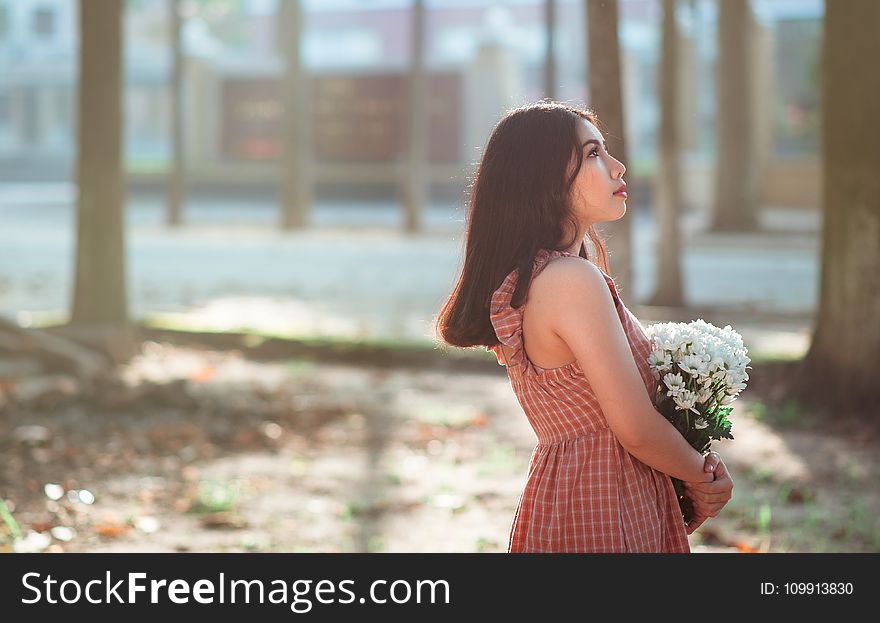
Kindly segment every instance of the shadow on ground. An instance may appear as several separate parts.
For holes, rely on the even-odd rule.
[[[26,404],[7,404],[0,416],[0,495],[10,511],[0,523],[0,548],[22,551],[110,552],[159,551],[409,552],[506,552],[509,526],[526,474],[534,438],[501,368],[492,360],[451,370],[449,365],[357,366],[298,358],[255,360],[235,349],[221,350],[149,340],[113,386],[88,396],[68,389],[45,393]],[[734,440],[715,445],[731,468],[736,484],[733,501],[689,539],[694,551],[769,552],[860,552],[880,550],[880,495],[873,485],[880,470],[877,438],[814,423],[807,427],[795,408],[767,400],[773,384],[769,363],[765,377],[759,364],[750,373],[755,382],[736,403],[732,416]]]

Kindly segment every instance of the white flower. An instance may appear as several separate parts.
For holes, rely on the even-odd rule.
[[[743,383],[735,383],[725,389],[725,393],[731,396],[735,396],[741,392],[747,385]]]
[[[663,382],[669,390],[667,393],[668,396],[673,396],[684,390],[684,382],[681,374],[675,373],[668,373],[663,376]]]
[[[697,400],[696,398],[697,403],[703,404],[707,402],[711,398],[713,394],[710,387],[703,387],[696,392]]]
[[[744,373],[739,370],[729,370],[727,373],[727,379],[728,383],[732,385],[741,383],[744,379]]]
[[[674,351],[677,347],[676,336],[672,333],[667,333],[663,334],[657,334],[656,341],[657,348],[667,351]]]
[[[666,396],[673,397],[677,408],[691,410],[698,414],[694,404],[730,404],[746,386],[750,360],[740,335],[729,324],[721,329],[699,318],[689,323],[656,323],[645,327],[645,332],[652,340],[652,351],[647,358],[654,379],[663,381],[660,387],[666,389]]]
[[[660,349],[656,349],[648,356],[648,362],[651,367],[657,370],[664,371],[672,368],[672,357],[670,353]]]
[[[722,368],[712,373],[711,376],[713,379],[718,380],[725,384],[727,375],[727,370]]]
[[[697,417],[694,422],[694,427],[699,430],[707,428],[709,424],[708,423],[703,417]]]
[[[676,350],[684,355],[689,353],[695,341],[694,335],[689,330],[682,330],[677,337],[675,350]]]
[[[699,412],[694,407],[696,396],[691,390],[681,390],[680,392],[672,397],[676,405],[676,409],[681,410],[690,410],[699,415]]]
[[[678,363],[678,367],[693,378],[697,376],[706,374],[706,362],[702,355],[696,354],[690,354],[684,356]]]

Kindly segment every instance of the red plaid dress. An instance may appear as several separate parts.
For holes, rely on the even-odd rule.
[[[513,389],[537,437],[537,443],[531,455],[528,477],[510,529],[508,552],[690,552],[686,530],[670,477],[641,462],[622,447],[605,420],[596,396],[576,360],[559,368],[544,369],[532,364],[523,349],[522,318],[523,305],[518,310],[509,306],[518,275],[514,269],[493,294],[491,302],[491,320],[497,336],[512,354],[510,362],[505,362],[501,345],[490,347],[506,370]],[[602,270],[610,288],[616,308],[647,391],[652,392],[656,381],[646,360],[652,349],[652,344],[639,321],[622,302],[613,279]],[[581,257],[567,252],[541,249],[536,257],[533,274],[537,274],[550,260],[563,255]]]

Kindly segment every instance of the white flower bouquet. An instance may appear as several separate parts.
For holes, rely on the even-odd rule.
[[[700,319],[687,323],[658,323],[644,328],[655,348],[647,360],[658,382],[652,400],[655,407],[685,438],[698,452],[708,452],[712,440],[731,439],[729,415],[732,410],[731,405],[746,386],[749,358],[740,335],[728,325],[720,329]],[[693,510],[690,500],[685,496],[682,480],[672,479],[685,522],[693,520]]]

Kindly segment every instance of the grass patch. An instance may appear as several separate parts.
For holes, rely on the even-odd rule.
[[[24,312],[29,322],[28,327],[38,329],[46,329],[64,325],[68,323],[69,319],[69,314],[65,312]],[[22,320],[20,317],[19,321],[21,324]]]
[[[768,467],[758,464],[750,467],[747,473],[748,473],[749,478],[758,483],[764,484],[774,482],[774,471]]]
[[[241,483],[210,480],[204,480],[199,483],[195,498],[189,510],[193,513],[213,513],[230,511],[236,507],[239,497]]]
[[[775,488],[760,467],[755,466],[744,472],[744,481],[720,516],[724,522],[739,531],[746,531],[772,543],[771,551],[824,552],[863,552],[876,551],[880,545],[880,523],[876,520],[877,508],[875,499],[866,497],[863,489],[849,493],[838,490],[843,495],[838,502],[818,498],[809,483],[784,482]],[[801,501],[792,501],[791,492],[798,489],[802,493],[794,497]]]
[[[144,328],[196,333],[243,335],[248,346],[257,346],[263,342],[273,339],[288,340],[315,347],[342,347],[361,348],[366,347],[399,351],[424,352],[434,352],[442,349],[427,339],[389,338],[369,338],[365,339],[342,336],[312,335],[256,329],[252,327],[242,326],[220,329],[210,325],[201,325],[197,323],[187,322],[175,317],[162,315],[151,317],[141,323]],[[490,356],[494,359],[494,354],[482,350],[483,357]],[[456,349],[464,353],[472,349]]]
[[[313,346],[363,345],[400,350],[414,350],[419,351],[434,350],[435,346],[429,339],[377,338],[362,339],[343,336],[313,335],[262,329],[242,325],[224,328],[219,328],[210,324],[200,324],[174,314],[156,314],[146,318],[139,324],[145,328],[194,333],[223,334],[232,334],[246,336],[250,345],[258,345],[263,341],[273,339],[292,340]]]
[[[357,338],[345,336],[311,335],[292,335],[246,327],[219,330],[215,327],[202,327],[167,317],[153,317],[140,324],[146,338],[173,341],[177,338],[182,342],[196,342],[212,347],[224,349],[233,348],[246,350],[246,354],[257,358],[286,359],[320,359],[358,365],[403,366],[429,366],[436,364],[454,369],[461,364],[468,364],[467,370],[500,371],[495,355],[483,347],[455,348],[439,345],[427,339],[393,338]]]
[[[11,543],[20,538],[22,534],[21,529],[18,523],[9,511],[4,499],[0,498],[0,518],[2,522],[3,529],[0,533],[0,545],[8,540]]]
[[[823,416],[818,412],[808,408],[794,398],[787,398],[776,403],[770,402],[756,401],[750,405],[748,412],[754,419],[767,425],[773,427],[806,430],[814,430],[820,427],[824,420]]]
[[[247,350],[256,357],[272,352],[272,359],[341,359],[352,364],[415,365],[430,366],[432,362],[456,366],[460,363],[473,364],[476,368],[465,368],[496,371],[500,370],[494,353],[480,346],[468,348],[458,348],[439,345],[428,339],[396,338],[358,338],[346,336],[295,334],[243,326],[224,328],[190,322],[171,314],[157,314],[140,321],[132,322],[133,328],[141,330],[143,339],[166,339],[173,342],[175,335],[155,335],[166,332],[179,335],[181,342],[200,342],[204,345],[222,349],[234,348]],[[66,315],[42,315],[31,319],[31,326],[44,329],[60,328],[66,324]]]
[[[481,536],[477,538],[474,548],[474,552],[480,553],[491,552],[495,551],[500,547],[498,542],[494,539]]]
[[[756,518],[756,527],[758,532],[762,534],[766,534],[770,532],[772,517],[772,509],[770,504],[766,503],[762,503],[757,509]]]

